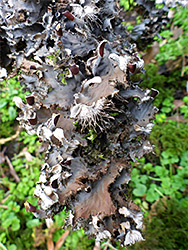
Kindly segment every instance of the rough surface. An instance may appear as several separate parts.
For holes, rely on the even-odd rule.
[[[127,42],[126,31],[121,24],[117,3],[111,0],[99,1],[84,0],[76,1],[33,1],[29,0],[21,1],[18,6],[16,0],[3,0],[0,5],[1,25],[0,35],[5,47],[5,60],[1,62],[3,67],[12,66],[17,74],[21,69],[20,80],[33,95],[26,97],[27,103],[23,103],[19,97],[14,98],[15,103],[21,110],[18,120],[29,134],[37,134],[40,140],[48,146],[44,164],[41,169],[41,174],[35,190],[35,195],[39,200],[40,210],[27,202],[26,209],[39,218],[47,218],[52,217],[66,206],[70,213],[68,222],[75,230],[83,227],[86,233],[94,237],[98,243],[105,238],[113,238],[125,245],[130,245],[143,239],[141,232],[143,215],[138,206],[131,201],[128,186],[130,179],[130,161],[140,157],[152,151],[148,138],[153,125],[152,120],[157,110],[152,104],[154,98],[157,94],[157,90],[141,90],[138,85],[130,80],[131,75],[144,71],[144,61],[140,59],[133,46]]]

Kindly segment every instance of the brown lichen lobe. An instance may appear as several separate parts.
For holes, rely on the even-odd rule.
[[[114,182],[116,178],[120,175],[119,171],[122,167],[122,163],[120,162],[112,162],[108,168],[108,170],[106,174],[98,181],[90,193],[81,194],[78,199],[79,199],[79,203],[75,205],[75,219],[77,219],[80,217],[87,219],[92,215],[93,216],[100,215],[100,217],[110,216],[111,215],[115,213],[116,209],[111,198],[109,191],[109,185]]]

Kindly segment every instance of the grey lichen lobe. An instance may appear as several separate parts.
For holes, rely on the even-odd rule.
[[[23,1],[23,5],[16,8],[16,1],[3,0],[1,6],[1,15],[8,13],[7,19],[1,19],[2,27],[2,36],[7,42],[11,54],[9,63],[15,67],[17,71],[21,70],[20,79],[33,95],[26,97],[27,105],[20,98],[14,98],[15,103],[21,110],[18,120],[30,135],[34,133],[47,145],[45,163],[41,169],[41,174],[35,192],[40,204],[40,210],[28,203],[25,208],[39,218],[49,218],[62,210],[65,206],[70,212],[69,224],[75,229],[83,227],[86,233],[95,237],[97,242],[107,238],[113,238],[125,245],[130,245],[143,239],[139,230],[142,228],[142,219],[143,215],[140,210],[129,198],[128,184],[130,180],[130,160],[134,160],[153,150],[147,138],[153,125],[152,120],[157,109],[151,105],[157,91],[142,90],[130,80],[130,76],[139,72],[143,72],[144,62],[135,54],[134,47],[126,41],[126,32],[121,24],[121,20],[118,16],[118,7],[114,0],[96,1],[47,1]]]

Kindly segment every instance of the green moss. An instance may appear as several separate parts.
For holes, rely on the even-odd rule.
[[[188,215],[186,207],[182,207],[178,201],[174,199],[163,198],[155,203],[152,207],[148,217],[145,220],[146,229],[144,231],[145,241],[138,243],[133,246],[128,248],[129,249],[155,250],[153,249],[161,250],[165,250],[176,249],[180,250],[187,249],[188,233]]]
[[[159,155],[160,155],[162,151],[167,151],[174,155],[175,156],[180,157],[184,152],[188,150],[188,123],[164,123],[160,124],[157,124],[153,127],[152,132],[150,136],[151,143],[155,145],[155,152]]]

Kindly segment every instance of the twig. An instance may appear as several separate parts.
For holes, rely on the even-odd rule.
[[[114,250],[119,250],[116,248],[112,245],[111,245],[109,241],[106,242],[102,244],[102,248],[104,245],[106,249],[109,247],[110,248]],[[104,250],[105,250],[105,249],[104,248]],[[106,248],[106,247],[107,247],[107,248]]]
[[[9,250],[3,245],[0,241],[0,249],[5,250]]]
[[[20,182],[20,179],[17,174],[11,162],[8,157],[9,156],[5,156],[5,160],[7,161],[8,167],[9,165],[11,175],[13,176],[16,182]]]
[[[63,233],[63,234],[56,243],[55,248],[55,250],[61,249],[60,248],[64,243],[66,239],[69,234],[69,230],[68,230]]]
[[[0,151],[0,164],[4,163],[5,159],[5,155],[4,154],[6,150],[6,147],[4,147],[2,151],[1,153]],[[1,176],[4,178],[6,176],[3,172],[3,169],[1,165],[0,166],[0,172],[2,172]]]
[[[15,139],[19,136],[20,130],[17,130],[15,135],[14,133],[14,135],[7,138],[4,138],[0,139],[0,145],[3,144],[5,144],[7,142]]]
[[[2,199],[0,203],[2,204],[9,198],[10,194],[8,194],[7,197],[6,196],[3,200]]]
[[[52,238],[52,234],[51,236],[47,238],[47,250],[54,250],[54,244]]]
[[[4,205],[0,205],[0,208],[8,209],[8,206]]]
[[[108,245],[110,242],[109,238],[107,242],[108,243],[105,247],[104,250],[107,250],[108,249]]]
[[[186,64],[185,55],[183,55],[182,65],[181,76],[182,78],[184,75],[184,73]]]
[[[165,122],[167,123],[169,119],[170,120],[183,123],[187,123],[188,119],[184,119],[183,116],[176,117],[178,116],[176,115],[177,116],[173,116],[167,117],[167,118]]]

